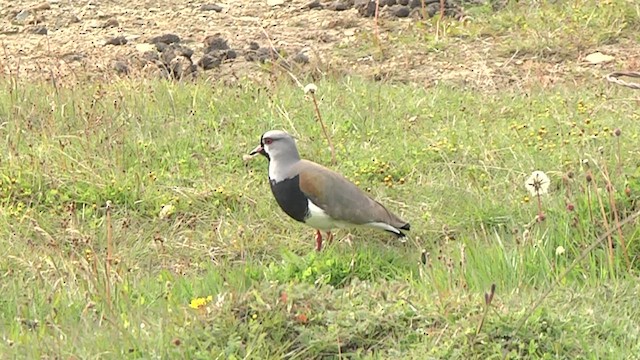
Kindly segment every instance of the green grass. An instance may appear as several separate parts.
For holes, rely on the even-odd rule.
[[[413,224],[406,243],[371,230],[337,231],[335,242],[316,254],[312,230],[291,220],[279,210],[269,191],[266,159],[257,158],[245,163],[241,157],[254,147],[264,131],[280,127],[296,135],[301,156],[329,165],[331,157],[310,101],[284,77],[263,88],[246,80],[233,88],[205,82],[175,83],[137,79],[104,84],[88,83],[55,89],[47,84],[5,80],[0,81],[0,255],[0,352],[6,358],[145,358],[306,359],[310,358],[577,359],[633,359],[640,355],[639,232],[634,222],[623,227],[570,268],[587,247],[618,222],[639,210],[640,179],[638,142],[640,113],[628,90],[597,79],[581,78],[578,85],[482,92],[444,83],[426,90],[419,85],[372,82],[357,77],[327,78],[317,82],[320,109],[336,146],[338,164],[334,167]],[[523,183],[533,170],[543,170],[551,179],[550,193],[540,197],[545,220],[538,222],[537,198],[528,193]],[[107,228],[113,229],[113,262],[106,282]],[[485,294],[494,283],[498,288],[485,316]],[[551,288],[551,292],[537,308],[532,307]],[[110,220],[105,205],[111,201]]]

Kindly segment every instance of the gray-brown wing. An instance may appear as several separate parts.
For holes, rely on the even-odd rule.
[[[335,219],[360,225],[372,222],[382,222],[398,228],[407,227],[407,223],[389,211],[382,205],[370,197],[363,191],[343,176],[331,170],[313,162],[302,160],[296,164],[292,170],[300,175],[300,187],[304,194],[315,204],[321,208],[330,216]]]

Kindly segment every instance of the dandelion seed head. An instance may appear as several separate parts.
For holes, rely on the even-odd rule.
[[[317,90],[317,86],[311,82],[304,87],[304,93],[307,94],[309,93],[314,94]]]
[[[548,191],[550,183],[550,179],[544,172],[540,171],[534,171],[527,179],[525,182],[525,186],[532,196],[538,196],[546,194]]]
[[[565,252],[565,248],[562,246],[558,246],[555,251],[556,255],[556,256],[560,256],[564,254]]]

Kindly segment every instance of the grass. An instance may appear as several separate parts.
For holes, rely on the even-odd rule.
[[[447,83],[426,90],[419,85],[373,82],[358,77],[326,78],[318,82],[318,105],[336,149],[337,169],[413,224],[406,243],[369,230],[337,231],[337,241],[316,254],[311,230],[289,219],[278,209],[268,189],[266,160],[260,157],[245,163],[241,157],[254,147],[264,131],[282,127],[296,136],[302,156],[329,165],[332,157],[309,98],[283,78],[264,87],[245,81],[234,87],[213,86],[209,82],[181,83],[137,79],[54,88],[46,84],[4,78],[0,95],[1,142],[0,181],[0,323],[3,327],[0,352],[8,358],[341,358],[518,358],[632,359],[640,352],[638,261],[640,235],[634,222],[616,231],[616,224],[636,212],[640,190],[638,148],[640,114],[627,89],[611,86],[600,79],[580,78],[578,87],[570,84],[484,93]],[[524,188],[525,179],[536,169],[552,178],[549,193],[540,197],[544,221],[539,221],[538,199]],[[572,268],[575,260],[608,229],[612,234]],[[484,298],[494,283],[497,291],[489,305]],[[113,242],[113,254],[108,260],[107,241]],[[109,220],[104,206],[111,201]]]

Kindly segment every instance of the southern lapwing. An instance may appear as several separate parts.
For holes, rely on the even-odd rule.
[[[410,230],[410,224],[392,213],[343,176],[327,168],[313,162],[301,159],[294,140],[286,131],[272,130],[262,134],[260,144],[249,155],[261,154],[269,160],[268,173],[272,192],[281,209],[292,218],[316,229],[316,248],[319,252],[322,247],[322,231],[326,232],[328,241],[332,240],[331,229],[359,226],[385,230],[403,238],[405,234],[400,230]]]

